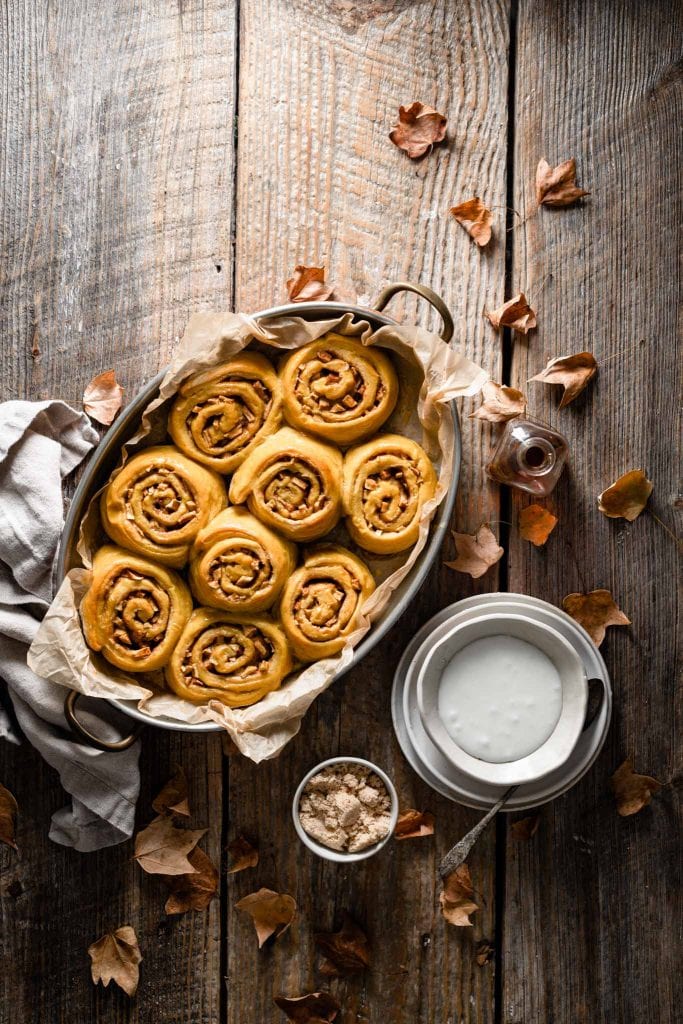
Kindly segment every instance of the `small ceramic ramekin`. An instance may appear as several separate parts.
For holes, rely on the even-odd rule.
[[[300,840],[314,853],[324,859],[338,863],[350,863],[367,859],[380,851],[393,835],[398,820],[399,806],[397,792],[391,780],[384,771],[375,764],[365,759],[351,756],[339,756],[322,761],[311,769],[302,779],[295,792],[292,804],[292,813],[294,826]],[[317,842],[304,830],[299,817],[299,806],[304,789],[311,778],[326,768],[341,764],[351,764],[366,767],[376,774],[383,783],[390,797],[391,802],[389,831],[382,840],[362,850],[355,852],[337,851]]]

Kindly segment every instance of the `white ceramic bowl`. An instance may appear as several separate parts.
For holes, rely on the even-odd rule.
[[[581,733],[585,718],[588,693],[587,680],[582,660],[571,644],[556,630],[545,624],[522,615],[495,613],[481,615],[458,624],[438,638],[424,659],[417,680],[417,700],[420,718],[427,734],[443,754],[454,766],[480,782],[508,786],[532,782],[561,767],[569,758]],[[534,645],[550,658],[559,673],[562,690],[562,704],[559,718],[550,736],[536,749],[524,757],[509,762],[489,762],[473,756],[464,750],[447,731],[438,712],[438,697],[442,673],[455,654],[474,641],[500,635],[512,636]]]
[[[300,839],[312,852],[325,859],[338,863],[350,863],[366,859],[374,855],[382,849],[393,835],[398,820],[399,804],[396,789],[387,774],[375,764],[363,758],[340,756],[321,761],[304,776],[296,790],[292,804],[292,813],[295,830]],[[330,766],[348,764],[360,765],[369,769],[378,776],[385,786],[391,801],[391,812],[390,829],[383,839],[367,848],[356,852],[347,852],[335,850],[317,842],[303,829],[299,816],[299,806],[305,786],[313,776]]]

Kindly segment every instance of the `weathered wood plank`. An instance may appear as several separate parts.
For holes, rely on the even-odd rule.
[[[391,279],[423,281],[442,293],[455,312],[457,341],[500,378],[500,346],[480,317],[486,300],[503,294],[508,4],[413,4],[389,0],[368,4],[246,0],[241,6],[236,259],[236,305],[252,311],[286,299],[285,281],[297,263],[325,263],[331,280],[369,300]],[[447,929],[438,912],[437,858],[477,817],[433,794],[408,768],[393,739],[389,703],[393,669],[408,637],[441,605],[473,591],[467,579],[437,566],[415,605],[378,651],[316,703],[297,737],[279,760],[256,767],[234,758],[230,761],[230,833],[243,829],[260,839],[263,852],[259,868],[229,879],[226,925],[228,940],[228,1022],[279,1021],[272,993],[294,994],[322,987],[336,992],[344,1006],[343,1020],[408,1022],[493,1021],[493,966],[477,967],[472,953],[479,937],[492,937],[494,925],[494,835],[489,835],[472,861],[473,876],[484,906],[472,930]],[[374,859],[345,870],[316,860],[301,847],[286,820],[293,791],[303,772],[319,760],[338,752],[363,754],[378,761],[396,779],[404,804],[432,809],[437,815],[437,838],[396,844]],[[330,982],[320,972],[312,932],[338,927],[344,907],[365,924],[374,944],[375,964],[367,978]],[[294,893],[300,903],[299,923],[273,949],[258,953],[250,922],[230,909],[234,901],[260,884]],[[464,419],[464,462],[456,522],[467,531],[499,518],[497,493],[483,483],[481,467],[490,432]],[[387,137],[400,103],[429,102],[450,116],[449,143],[415,164],[392,146]],[[450,205],[477,193],[497,209],[498,237],[490,252],[480,253],[448,214]],[[425,310],[410,301],[390,311],[426,322]],[[496,588],[494,573],[477,584],[478,591]]]
[[[17,1],[1,5],[1,116],[6,129],[0,174],[2,398],[59,396],[78,404],[85,384],[96,373],[113,365],[129,397],[164,364],[191,310],[226,307],[232,302],[230,244],[233,179],[235,8],[222,0],[113,4],[36,5]],[[163,886],[131,863],[131,844],[87,857],[47,842],[49,815],[65,801],[55,775],[29,750],[0,744],[0,777],[17,795],[21,807],[20,858],[4,847],[0,850],[0,1021],[160,1021],[196,1024],[220,1019],[220,915],[217,903],[205,914],[165,919]],[[149,731],[145,741],[140,821],[151,820],[150,799],[180,761],[192,777],[195,822],[211,828],[203,845],[218,862],[221,842],[222,761],[219,742]],[[136,928],[144,958],[141,983],[136,1003],[114,990],[91,986],[86,947],[107,929],[128,923]]]
[[[522,3],[518,15],[515,121],[515,207],[526,222],[514,232],[513,291],[522,288],[538,311],[539,331],[515,345],[512,382],[520,387],[552,357],[589,349],[600,362],[600,374],[583,397],[559,413],[557,389],[528,384],[531,412],[567,433],[572,449],[572,468],[552,498],[561,521],[544,551],[511,536],[509,587],[559,603],[568,592],[608,587],[634,623],[630,629],[610,630],[602,648],[614,681],[616,712],[607,744],[594,769],[573,791],[544,811],[541,829],[528,845],[508,842],[502,1020],[509,1022],[673,1021],[678,971],[673,893],[680,891],[674,790],[666,789],[638,816],[621,820],[616,814],[607,779],[625,756],[633,758],[636,768],[668,782],[676,773],[676,659],[675,543],[654,516],[675,530],[677,429],[674,410],[679,396],[680,349],[676,333],[681,182],[681,11],[668,3],[635,4]],[[590,200],[570,210],[535,210],[533,179],[539,157],[554,163],[575,155],[581,185],[591,191]],[[649,508],[634,524],[604,518],[597,510],[596,495],[626,470],[643,467],[656,485]],[[515,499],[515,512],[529,501]]]

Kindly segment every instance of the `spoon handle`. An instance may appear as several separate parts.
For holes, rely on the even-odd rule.
[[[439,874],[443,880],[464,863],[473,847],[490,822],[513,794],[518,787],[514,786],[505,792],[499,800],[469,832],[444,855],[439,867]]]

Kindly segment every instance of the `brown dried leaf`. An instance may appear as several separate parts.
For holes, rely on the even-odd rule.
[[[0,783],[0,841],[18,851],[18,849],[15,839],[16,820],[18,812],[18,805],[16,800],[12,793]]]
[[[476,947],[476,963],[480,966],[484,966],[492,961],[495,950],[493,945],[486,940],[481,940]]]
[[[335,1020],[340,1009],[340,1004],[327,992],[316,992],[297,997],[274,996],[274,1002],[285,1013],[288,1019],[296,1024],[330,1024]]]
[[[630,620],[617,606],[610,592],[604,589],[598,589],[587,594],[573,593],[563,599],[563,609],[586,630],[595,644],[599,647],[604,639],[607,626],[626,626],[631,624]]]
[[[576,186],[576,163],[575,159],[568,160],[552,168],[545,159],[541,159],[537,167],[536,178],[536,194],[538,205],[544,205],[552,207],[566,207],[573,204],[579,199],[591,193]]]
[[[616,800],[618,813],[622,816],[628,816],[639,812],[642,808],[650,803],[652,795],[662,788],[662,784],[652,777],[634,773],[630,760],[626,759],[611,778],[611,784]]]
[[[540,815],[536,814],[518,820],[512,823],[510,827],[510,832],[513,838],[517,840],[528,840],[536,834],[540,825]]]
[[[87,952],[91,959],[91,978],[96,985],[100,981],[106,989],[112,979],[130,998],[135,995],[139,981],[139,965],[142,959],[135,931],[131,926],[123,926],[114,931],[105,935],[89,947]]]
[[[528,303],[524,294],[520,293],[500,306],[497,310],[491,311],[484,310],[484,315],[497,331],[502,327],[509,327],[515,331],[525,335],[537,326],[536,314]]]
[[[392,127],[389,138],[397,147],[405,151],[412,160],[421,157],[436,143],[443,141],[445,134],[447,118],[439,113],[432,107],[415,101],[409,107],[399,106],[399,122]]]
[[[190,810],[188,796],[188,782],[183,768],[176,764],[176,773],[162,789],[152,803],[152,808],[160,815],[176,815],[182,817],[190,817]]]
[[[522,414],[526,407],[528,401],[522,392],[514,388],[491,381],[487,381],[483,386],[482,390],[484,401],[474,413],[470,414],[470,418],[476,418],[495,423],[508,421]]]
[[[499,546],[495,536],[487,524],[482,524],[475,535],[462,534],[452,531],[457,553],[457,557],[455,561],[443,563],[448,567],[456,571],[469,574],[473,579],[481,577],[493,565],[498,562],[504,553],[504,549]]]
[[[473,889],[468,865],[464,864],[448,875],[444,882],[444,887],[439,896],[443,915],[448,923],[458,927],[473,926],[468,916],[479,909],[473,898]]]
[[[561,357],[550,360],[543,371],[530,379],[532,381],[561,385],[564,389],[559,408],[567,407],[586,387],[590,381],[597,373],[598,365],[593,355],[589,352],[582,352],[571,356]]]
[[[257,891],[246,896],[235,904],[235,908],[250,915],[252,918],[257,935],[259,948],[263,946],[264,942],[273,935],[277,939],[288,929],[295,917],[297,906],[295,901],[289,894],[280,894],[266,888],[262,888]]]
[[[621,476],[609,487],[598,496],[598,509],[609,518],[617,518],[622,517],[630,521],[634,521],[643,510],[653,490],[653,484],[641,469],[629,471]]]
[[[342,927],[338,932],[314,934],[315,941],[327,958],[320,969],[323,974],[332,975],[362,971],[371,966],[371,951],[368,939],[364,932],[356,923],[348,912],[344,911]]]
[[[491,238],[492,232],[491,226],[492,220],[492,213],[479,198],[475,197],[451,208],[450,212],[455,218],[467,231],[478,246],[482,247],[487,245]]]
[[[237,838],[230,843],[227,848],[232,860],[232,861],[227,873],[236,873],[249,868],[254,867],[258,864],[259,858],[259,852],[241,833]]]
[[[424,836],[432,835],[434,831],[435,820],[434,816],[431,812],[419,811],[415,809],[409,809],[400,813],[394,833],[394,838],[398,840],[409,839]]]
[[[146,872],[151,874],[180,875],[196,871],[187,856],[195,847],[207,830],[191,830],[178,828],[170,817],[159,816],[135,837],[135,847],[134,856],[141,868]]]
[[[92,379],[85,389],[83,396],[83,406],[86,413],[98,422],[107,426],[111,424],[119,411],[121,407],[124,391],[116,380],[114,369],[103,372]]]
[[[309,267],[302,265],[297,265],[293,277],[286,281],[289,298],[291,302],[325,301],[331,299],[333,292],[333,286],[325,284],[325,267]]]
[[[545,544],[558,521],[557,517],[547,509],[537,504],[532,504],[520,510],[518,520],[520,536],[536,546],[541,546]]]
[[[190,910],[203,910],[208,906],[218,890],[219,874],[209,857],[201,848],[197,847],[188,855],[188,860],[193,869],[192,873],[162,876],[162,880],[171,893],[165,904],[165,912],[170,915],[185,913]]]

